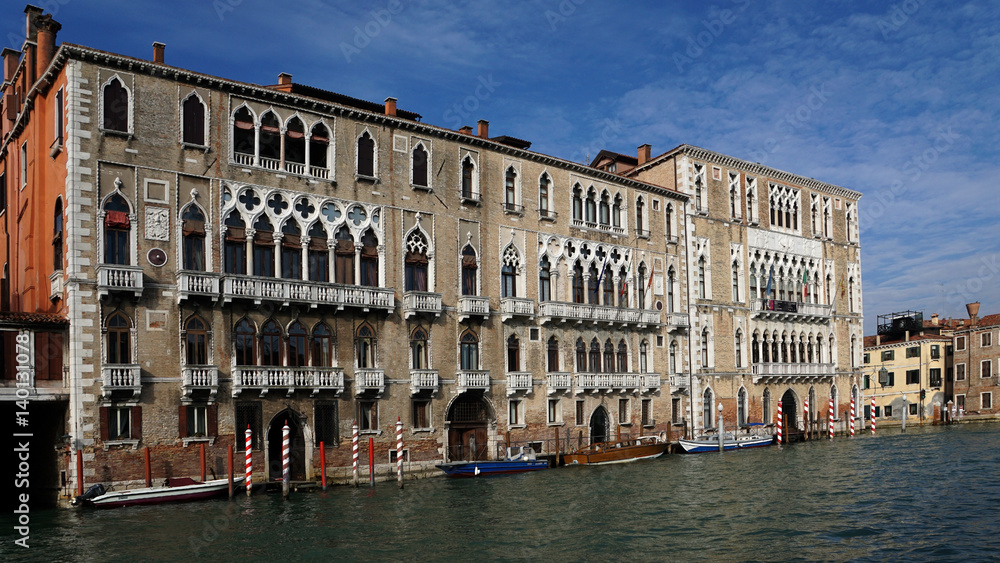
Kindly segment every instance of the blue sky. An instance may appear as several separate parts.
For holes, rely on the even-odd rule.
[[[53,0],[39,2],[64,25],[58,40],[148,59],[153,41],[166,42],[166,63],[236,80],[272,85],[280,71],[292,73],[295,81],[374,101],[394,95],[402,108],[421,113],[425,122],[453,128],[487,118],[492,132],[530,140],[534,150],[582,162],[602,148],[634,155],[638,144],[651,143],[655,155],[686,142],[860,191],[866,335],[873,333],[877,314],[908,309],[965,318],[965,302],[982,301],[982,314],[1000,312],[1000,166],[1000,4],[908,0],[896,3],[721,0],[714,3],[635,2],[610,4],[587,0],[505,2],[374,0],[370,2],[303,1],[278,4],[254,0],[187,0],[172,2]],[[9,5],[3,16],[7,46],[24,30],[20,8]]]

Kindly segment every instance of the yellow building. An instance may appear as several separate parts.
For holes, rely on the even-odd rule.
[[[876,424],[900,424],[905,413],[907,421],[913,423],[930,422],[939,417],[942,405],[946,404],[945,387],[945,376],[948,372],[951,337],[918,332],[914,336],[904,329],[900,334],[892,331],[874,336],[868,336],[864,338],[863,381],[866,398],[871,397],[863,409],[865,420],[871,420],[871,400],[874,399]]]

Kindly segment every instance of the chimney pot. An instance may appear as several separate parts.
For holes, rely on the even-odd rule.
[[[970,320],[970,324],[973,324],[977,321],[980,304],[979,302],[974,302],[966,305],[967,310]]]
[[[464,126],[459,129],[460,134],[461,133],[467,135],[472,135],[472,127],[470,126]]]
[[[932,314],[931,319],[932,325],[937,326],[939,325],[939,316],[937,313],[933,313],[935,314]]]
[[[393,97],[387,97],[385,100],[385,115],[390,116],[397,116],[397,99]]]
[[[651,157],[651,144],[643,144],[638,147],[638,165],[642,165],[649,161]]]
[[[160,42],[155,42],[152,44],[153,48],[153,62],[159,64],[164,64],[164,58],[165,44]]]
[[[278,76],[279,85],[290,85],[292,82],[292,74],[281,72]]]
[[[489,139],[489,121],[482,119],[478,120],[478,137],[485,139]]]
[[[21,53],[22,52],[9,48],[4,48],[0,54],[3,58],[4,62],[4,81],[12,81],[17,69]]]

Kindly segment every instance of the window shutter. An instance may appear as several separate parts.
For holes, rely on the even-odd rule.
[[[213,404],[206,407],[207,429],[207,436],[212,437],[218,435],[218,404]]]
[[[178,434],[180,438],[184,438],[188,437],[187,428],[187,405],[180,405],[178,411]]]
[[[99,407],[99,415],[100,437],[102,441],[109,441],[109,416],[108,407]]]
[[[131,408],[132,428],[131,438],[135,439],[141,439],[142,433],[142,408],[138,406]]]

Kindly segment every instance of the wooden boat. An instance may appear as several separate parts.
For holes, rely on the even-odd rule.
[[[595,443],[563,456],[566,465],[593,465],[630,462],[642,459],[654,458],[663,454],[670,445],[661,436],[640,436],[640,437],[616,441]]]
[[[735,437],[730,433],[725,433],[723,441],[723,450],[726,451],[749,448],[769,446],[773,444],[774,440],[773,436],[765,435],[744,435]],[[694,453],[719,452],[719,441],[718,434],[713,435],[704,435],[692,440],[683,439],[677,440],[684,453]]]
[[[219,479],[201,482],[188,478],[174,478],[166,480],[165,486],[105,492],[102,485],[94,485],[83,495],[73,500],[73,505],[84,505],[100,508],[105,508],[166,503],[171,502],[184,502],[205,499],[220,495],[228,491],[229,479]],[[243,481],[243,477],[237,477],[233,479],[234,487]]]
[[[473,477],[530,472],[548,468],[549,464],[547,460],[537,460],[536,455],[531,447],[508,447],[505,459],[499,460],[482,460],[449,462],[435,465],[450,477]]]

